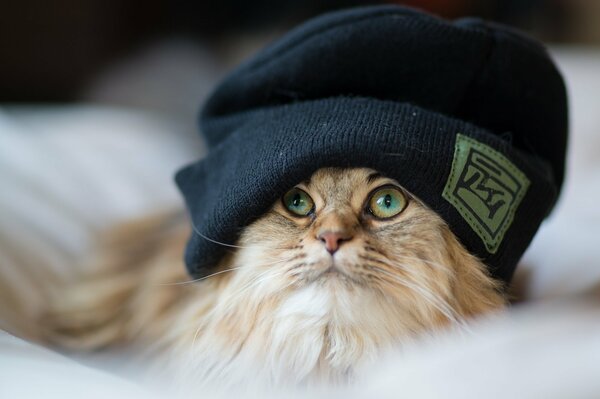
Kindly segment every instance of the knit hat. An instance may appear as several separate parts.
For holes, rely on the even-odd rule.
[[[176,181],[185,198],[194,227],[184,258],[191,276],[200,277],[210,273],[228,248],[213,241],[234,244],[242,229],[265,213],[286,191],[322,167],[368,167],[394,179],[442,217],[463,245],[485,262],[494,278],[509,282],[518,261],[555,202],[563,180],[567,127],[567,106],[564,82],[544,48],[537,42],[506,27],[470,18],[448,22],[412,9],[393,6],[378,6],[334,12],[314,19],[297,28],[238,68],[218,86],[201,112],[200,125],[210,150],[205,158],[177,172]]]

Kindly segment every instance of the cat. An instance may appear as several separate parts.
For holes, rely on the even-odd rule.
[[[502,284],[490,276],[485,265],[462,246],[443,220],[396,181],[367,168],[322,168],[286,193],[264,215],[243,229],[236,244],[224,243],[229,251],[210,276],[190,281],[181,258],[190,231],[186,219],[178,213],[152,217],[112,230],[90,273],[77,278],[72,285],[58,288],[37,321],[37,338],[46,345],[81,351],[132,345],[137,345],[180,380],[191,379],[196,386],[242,387],[257,384],[271,387],[320,384],[342,384],[353,380],[360,369],[376,361],[382,351],[408,343],[421,336],[452,326],[460,326],[469,318],[501,310],[507,304]]]

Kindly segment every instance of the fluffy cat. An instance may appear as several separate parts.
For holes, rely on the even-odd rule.
[[[211,385],[244,387],[253,384],[268,386],[307,385],[318,383],[342,383],[351,380],[358,370],[374,361],[381,351],[445,327],[462,324],[467,318],[502,308],[505,302],[500,283],[490,277],[485,266],[462,247],[443,220],[396,182],[369,169],[322,168],[290,191],[263,216],[244,229],[236,245],[229,245],[230,251],[211,276],[189,282],[181,258],[189,232],[185,218],[167,215],[124,226],[109,235],[110,241],[97,260],[96,272],[82,277],[72,287],[60,287],[38,324],[44,343],[76,350],[90,350],[121,345],[138,345],[181,378],[190,377],[197,386]]]

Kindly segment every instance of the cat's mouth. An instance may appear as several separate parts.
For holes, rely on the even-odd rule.
[[[341,274],[344,275],[346,274],[337,267],[338,266],[333,265],[329,267],[320,275],[324,276],[331,275],[337,275]]]
[[[338,265],[332,263],[331,265],[314,277],[313,281],[326,280],[341,280],[347,282],[353,282],[357,284],[362,284],[362,282],[356,280],[353,276],[346,272]]]

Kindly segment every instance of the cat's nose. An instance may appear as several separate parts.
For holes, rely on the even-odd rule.
[[[345,241],[348,241],[353,237],[348,233],[337,231],[326,231],[319,234],[317,238],[324,243],[326,248],[328,252],[332,255],[338,250],[341,243]]]

